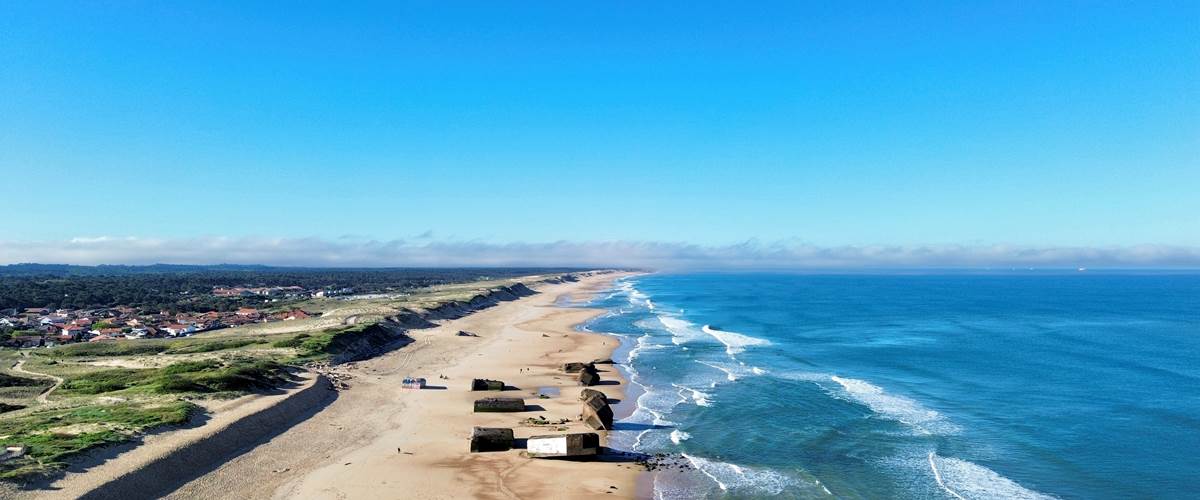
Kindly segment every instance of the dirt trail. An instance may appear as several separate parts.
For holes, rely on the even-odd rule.
[[[43,404],[48,403],[48,396],[63,384],[64,379],[59,377],[47,374],[30,371],[23,368],[25,360],[21,359],[12,366],[12,370],[16,372],[34,376],[40,378],[48,378],[54,380],[55,384],[37,396],[37,401]]]

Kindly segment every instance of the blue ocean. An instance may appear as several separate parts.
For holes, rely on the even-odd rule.
[[[613,447],[648,453],[671,453],[692,466],[655,475],[653,488],[658,498],[927,498],[940,499],[1027,498],[1200,498],[1200,275],[1065,273],[904,275],[655,274],[622,279],[613,290],[590,305],[609,311],[581,328],[617,335],[623,343],[615,358],[631,379],[622,417],[611,437]]]

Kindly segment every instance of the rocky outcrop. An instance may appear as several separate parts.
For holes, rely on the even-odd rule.
[[[589,399],[594,397],[598,397],[604,399],[607,403],[607,396],[603,393],[597,390],[585,388],[581,390],[580,399],[581,401],[585,401]]]
[[[523,399],[519,398],[494,397],[481,399],[474,401],[474,412],[520,412],[525,410],[525,403]]]
[[[599,375],[594,363],[571,362],[563,364],[562,369],[565,373],[576,373],[578,382],[582,385],[587,386],[597,385],[600,381]]]
[[[584,389],[588,393],[580,396],[584,398],[583,402],[582,417],[583,422],[590,427],[597,430],[611,430],[613,427],[614,415],[610,405],[606,397],[598,391]]]
[[[514,439],[514,433],[512,429],[508,428],[500,428],[474,427],[470,439],[470,452],[474,453],[479,452],[488,452],[507,451],[512,448]]]
[[[587,370],[590,365],[591,364],[579,362],[569,362],[571,363],[566,363],[562,366],[562,370],[566,373],[578,373]]]
[[[503,381],[484,379],[473,379],[471,387],[471,391],[502,391],[505,385]]]
[[[598,385],[601,379],[598,373],[593,366],[589,365],[590,369],[579,372],[577,380],[580,386],[591,386]]]

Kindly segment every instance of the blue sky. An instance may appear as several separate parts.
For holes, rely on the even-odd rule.
[[[493,245],[556,242],[661,242],[717,248],[752,241],[823,247],[996,246],[1091,249],[1156,245],[1190,249],[1200,246],[1200,8],[1197,2],[924,2],[893,5],[789,2],[740,3],[551,2],[371,3],[279,7],[271,2],[97,3],[7,2],[0,5],[0,177],[6,180],[3,242],[10,248],[93,240],[181,242],[208,239],[480,242]],[[0,262],[26,256],[0,252]]]

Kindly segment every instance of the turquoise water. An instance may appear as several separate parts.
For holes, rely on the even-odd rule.
[[[612,293],[592,304],[610,310],[584,327],[621,336],[623,346],[616,357],[633,381],[625,406],[634,413],[620,421],[611,441],[615,447],[639,451],[683,453],[696,468],[655,478],[657,494],[665,498],[713,497],[973,498],[1197,498],[1200,490],[1200,275],[1060,274],[1056,275],[832,276],[745,274],[648,275],[622,281]]]

